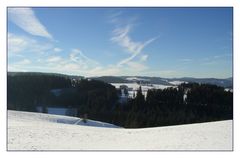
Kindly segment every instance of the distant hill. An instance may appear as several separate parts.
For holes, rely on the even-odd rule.
[[[198,83],[211,84],[221,86],[227,88],[231,88],[233,87],[233,83],[232,79],[233,81],[232,77],[230,78],[223,79],[211,78],[189,78],[186,77],[182,78],[177,78],[177,80],[183,81],[188,82],[194,82]],[[176,80],[176,79],[168,79],[171,80]]]
[[[84,78],[83,76],[71,75],[62,74],[58,73],[52,73],[36,72],[8,72],[8,74],[7,72],[8,76],[20,76],[25,75],[23,76],[28,75],[32,76],[39,75],[52,76],[67,77],[65,78],[76,79],[80,79]]]
[[[108,83],[133,83],[131,81],[127,80],[126,79],[122,77],[108,76],[103,76],[99,77],[91,77],[91,79],[93,79],[101,81]]]
[[[155,77],[137,76],[138,77],[134,76],[103,76],[101,77],[92,77],[91,79],[99,80],[107,83],[133,83],[137,81],[138,80],[147,81],[152,84],[157,84],[168,85],[172,85],[166,81],[166,80],[159,77]]]
[[[139,78],[140,80],[147,81],[152,84],[156,84],[167,85],[171,85],[166,79],[159,77],[155,77],[141,76],[133,76],[135,77],[129,76],[124,76],[122,77],[126,79],[133,78],[137,78],[135,79]]]
[[[205,84],[212,84],[220,86],[227,88],[233,88],[233,79],[232,77],[224,79],[210,78],[194,78],[190,77],[176,78],[166,78],[156,77],[138,76],[103,76],[101,77],[95,77],[92,79],[98,80],[109,83],[131,83],[136,82],[137,79],[142,80],[148,81],[149,83],[154,84],[168,85],[172,85],[171,81],[178,81],[189,82],[193,82]]]

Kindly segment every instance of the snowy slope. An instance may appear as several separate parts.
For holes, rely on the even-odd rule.
[[[102,122],[98,121],[88,120],[87,123],[84,123],[81,118],[66,116],[49,114],[37,113],[29,112],[13,111],[9,110],[8,113],[8,120],[13,123],[23,122],[46,123],[58,123],[74,125],[91,126],[97,127],[114,128],[120,128],[120,127],[107,123]]]
[[[232,150],[232,120],[207,123],[164,127],[136,129],[132,129],[116,128],[118,127],[113,125],[92,121],[89,122],[88,126],[81,126],[83,124],[78,118],[45,114],[12,111],[8,111],[8,150]],[[100,127],[113,127],[111,128],[98,128]],[[74,125],[76,124],[81,124],[81,125]]]

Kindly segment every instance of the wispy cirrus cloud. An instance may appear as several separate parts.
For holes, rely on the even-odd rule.
[[[125,22],[121,24],[121,19],[119,18],[123,13],[121,11],[110,17],[119,19],[111,22],[114,23],[119,23],[113,26],[116,28],[112,31],[112,36],[110,40],[120,48],[128,52],[128,57],[119,60],[114,64],[103,65],[97,61],[92,57],[85,54],[81,49],[77,48],[67,50],[67,48],[62,49],[57,46],[52,42],[45,42],[35,37],[24,35],[18,35],[9,33],[8,38],[8,49],[10,53],[22,55],[23,60],[17,63],[15,59],[9,63],[9,67],[16,70],[21,70],[28,71],[35,70],[33,71],[52,72],[64,73],[73,74],[79,74],[87,76],[106,75],[137,75],[148,70],[148,66],[145,65],[145,63],[148,59],[149,55],[142,51],[146,48],[146,47],[158,38],[158,37],[151,38],[147,40],[143,41],[134,40],[130,35],[134,25],[132,22],[135,20],[125,20]],[[19,12],[25,12],[23,17],[30,17],[30,21],[35,21],[32,27],[27,24],[23,24],[16,20],[21,20],[21,17],[14,15],[20,10],[9,10],[9,15],[13,16],[11,21],[27,32],[32,35],[44,37],[50,39],[53,37],[47,30],[40,22],[35,15],[32,9],[28,8],[23,8],[26,9]],[[30,60],[24,60],[29,55],[31,55]],[[36,25],[39,25],[41,29],[36,29]],[[32,53],[38,52],[37,56]],[[27,23],[32,23],[30,22],[24,21]],[[46,53],[39,53],[44,51]]]
[[[99,67],[100,64],[96,61],[95,60],[90,58],[83,53],[80,49],[76,48],[75,48],[71,50],[68,57],[67,58],[63,58],[60,56],[52,56],[48,58],[48,61],[49,65],[47,66],[51,66],[55,71],[70,71],[73,73],[86,73],[91,70],[95,68],[95,67]]]
[[[146,55],[142,55],[140,58],[140,61],[144,62],[145,61],[148,59],[148,55],[144,54]]]
[[[119,23],[119,17],[124,13],[121,11],[110,11],[108,17],[108,22],[116,24]]]
[[[80,63],[88,65],[95,65],[99,64],[98,62],[90,58],[85,55],[84,54],[80,49],[72,49],[71,53],[69,55],[70,60],[77,63]]]
[[[53,45],[49,43],[41,42],[38,41],[32,38],[30,38],[26,36],[13,34],[14,33],[8,33],[8,52],[11,54],[22,54],[27,52],[36,53],[41,53],[46,51],[52,49]]]
[[[49,39],[53,39],[52,35],[49,33],[45,27],[39,20],[36,16],[34,12],[31,8],[8,8],[8,15],[9,19],[19,27],[28,33],[32,35],[44,37]]]
[[[127,25],[127,26],[119,28],[114,29],[113,32],[113,36],[111,39],[112,42],[116,43],[120,46],[124,48],[125,50],[131,54],[132,55],[122,60],[118,63],[118,66],[120,66],[127,63],[131,61],[142,52],[143,49],[148,45],[157,39],[159,37],[155,37],[148,40],[144,42],[139,42],[132,40],[132,39],[129,34],[130,30],[132,29],[132,25]]]
[[[115,73],[113,74],[118,73],[126,75],[138,75],[143,73],[147,71],[149,68],[145,63],[148,59],[149,55],[145,53],[143,53],[144,48],[145,48],[150,44],[155,41],[158,37],[154,37],[144,41],[139,41],[135,39],[133,39],[131,35],[130,35],[133,30],[133,27],[136,26],[139,16],[137,15],[125,16],[124,12],[121,10],[117,10],[116,12],[112,11],[109,16],[109,21],[112,25],[113,23],[114,28],[111,33],[112,33],[112,35],[110,39],[111,42],[118,45],[122,49],[129,54],[128,56],[124,58],[119,60],[116,64],[105,68],[110,71],[107,72]]]

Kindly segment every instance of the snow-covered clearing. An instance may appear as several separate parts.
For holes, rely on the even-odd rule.
[[[137,77],[130,77],[126,78],[126,80],[135,81],[133,80],[138,81],[150,81],[150,79],[146,79]]]
[[[170,87],[174,87],[176,86],[169,85],[153,84],[145,84],[129,83],[110,83],[114,86],[116,87],[114,88],[118,88],[116,89],[120,88],[120,86],[124,85],[128,87],[129,98],[135,98],[132,96],[136,95],[137,91],[141,85],[142,92],[145,97],[147,96],[147,91],[150,89],[164,89]]]
[[[179,81],[175,80],[177,81],[171,81],[168,83],[175,85],[179,85],[183,83],[188,83],[184,81]]]
[[[126,85],[128,88],[132,88],[131,89],[136,91],[137,90],[138,90],[140,86],[141,86],[141,87],[143,91],[147,91],[149,89],[164,89],[170,87],[174,87],[169,85],[153,84],[146,85],[142,84],[142,85],[135,83],[110,83],[114,86],[116,87],[114,88],[118,88],[122,85]]]
[[[86,127],[84,124],[79,118],[46,114],[34,113],[26,112],[8,111],[8,150],[232,150],[232,120],[207,123],[163,127],[135,129],[128,129],[120,128],[116,126],[96,121],[89,121]]]

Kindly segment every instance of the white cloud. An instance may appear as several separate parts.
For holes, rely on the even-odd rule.
[[[18,65],[26,65],[31,64],[31,61],[28,59],[24,59],[20,61],[14,64]]]
[[[137,42],[133,41],[129,35],[129,33],[131,29],[131,25],[127,25],[126,27],[122,28],[116,28],[113,32],[114,35],[113,36],[110,40],[116,43],[128,51],[128,52],[132,55],[122,60],[118,63],[118,66],[120,66],[129,62],[135,58],[138,54],[140,54],[145,47],[157,39],[158,38],[152,38],[144,42]]]
[[[66,63],[68,64],[64,64],[61,68],[66,71],[73,71],[74,70],[81,71],[81,69],[80,65],[72,63]]]
[[[114,11],[113,13],[112,11],[108,17],[110,23],[114,23],[115,24],[119,23],[119,16],[122,15],[123,12],[121,11],[117,11],[119,12]]]
[[[140,59],[140,61],[144,61],[143,62],[147,60],[148,59],[148,55],[144,54],[146,55],[142,55]]]
[[[59,56],[52,56],[48,58],[47,61],[48,62],[58,62],[62,60],[63,59]]]
[[[38,53],[42,53],[51,49],[52,47],[52,45],[48,43],[39,42],[33,39],[26,36],[24,36],[16,35],[12,33],[8,33],[8,52],[11,54],[18,53],[18,54],[22,53],[22,54],[27,52]]]
[[[28,47],[30,43],[34,43],[34,41],[21,36],[17,36],[11,33],[8,33],[8,51],[12,53],[18,53],[24,50]]]
[[[120,60],[114,67],[114,72],[118,72],[119,74],[126,75],[134,75],[132,74],[138,75],[145,72],[148,68],[145,64],[144,62],[147,61],[148,57],[150,57],[146,54],[141,55],[141,54],[146,46],[147,46],[158,38],[159,37],[150,38],[149,40],[143,41],[139,41],[133,40],[131,36],[130,37],[130,33],[134,24],[136,20],[136,17],[135,17],[124,19],[126,21],[120,20],[119,16],[123,13],[116,12],[116,13],[111,15],[111,22],[116,25],[114,26],[116,27],[112,32],[113,34],[110,40],[114,43],[118,44],[120,46],[127,52],[130,54],[129,56]]]
[[[72,51],[69,56],[70,60],[80,64],[84,64],[90,66],[98,65],[98,62],[92,59],[91,59],[85,55],[83,53],[80,49],[72,49]]]
[[[87,74],[87,76],[101,76],[114,75],[112,76],[122,74],[122,70],[120,68],[113,66],[101,67],[103,66],[96,66],[98,67],[93,68],[86,72]]]
[[[60,56],[48,56],[47,59],[38,59],[41,64],[38,68],[39,69],[50,72],[54,72],[72,74],[87,75],[91,72],[88,72],[100,66],[99,65],[97,62],[83,54],[81,50],[79,49],[72,49],[67,58],[64,58]]]
[[[99,66],[92,68],[85,72],[87,75],[88,76],[106,76],[111,75],[111,76],[128,75],[141,75],[146,72],[147,69],[148,71],[148,67],[143,64],[136,62],[131,61],[126,64],[126,66],[118,67],[120,66],[114,65],[110,65],[103,67],[105,66]]]
[[[31,65],[32,62],[28,59],[24,59],[16,62],[10,63],[12,64],[8,64],[8,71],[19,71],[23,72],[27,71],[26,67],[30,67],[28,66]]]
[[[131,62],[133,61],[127,63],[127,64],[131,70],[135,71],[139,71],[137,72],[142,71],[149,69],[148,68],[148,67],[141,63],[137,62]]]
[[[73,49],[69,56],[70,59],[75,62],[79,62],[78,61],[80,57],[79,54],[80,56],[80,51],[76,49]]]
[[[10,71],[15,72],[13,71],[20,72],[27,72],[27,70],[22,67],[21,67],[14,65],[8,65],[8,71],[12,72]]]
[[[63,50],[60,48],[55,47],[53,50],[55,52],[61,52]]]
[[[113,32],[114,36],[110,39],[114,42],[115,42],[124,48],[129,52],[133,54],[138,53],[140,52],[142,48],[142,44],[141,43],[132,41],[132,40],[129,36],[129,34],[131,27],[132,26],[128,25],[124,28],[116,28]]]
[[[37,36],[39,36],[47,38],[52,39],[52,35],[48,32],[44,25],[39,21],[34,12],[31,8],[8,8],[8,15],[9,19],[19,27],[28,33]]]

